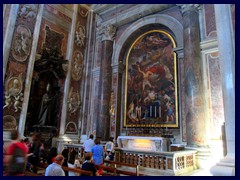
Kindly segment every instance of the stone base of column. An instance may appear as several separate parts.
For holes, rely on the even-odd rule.
[[[198,147],[194,147],[186,146],[185,149],[191,150],[195,150],[197,151],[196,156],[196,169],[200,169],[204,171],[206,175],[206,173],[210,175],[211,175],[210,170],[210,168],[216,164],[219,160],[221,158],[216,158],[213,153],[211,149],[212,148],[206,147],[202,148]]]
[[[213,166],[210,170],[211,174],[214,176],[235,176],[235,157],[229,157],[227,156],[223,159],[219,161],[221,162],[215,163],[217,164]]]
[[[52,138],[52,147],[57,147],[59,153],[60,152],[64,149],[64,144],[78,144],[79,142],[79,136],[77,135],[61,135],[58,137]]]

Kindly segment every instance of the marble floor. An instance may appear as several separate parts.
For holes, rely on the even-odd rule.
[[[150,168],[146,169],[147,168],[141,168],[140,166],[139,170],[139,174],[144,174],[144,176],[174,176],[174,174],[170,171],[161,170],[151,169]],[[177,176],[212,176],[209,171],[200,169],[199,169],[179,175]],[[135,168],[125,167],[119,167],[117,168],[122,170],[134,172],[136,171]]]

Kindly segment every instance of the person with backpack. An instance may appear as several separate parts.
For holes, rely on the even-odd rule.
[[[19,141],[19,134],[17,130],[12,130],[11,133],[11,142],[6,149],[6,153],[4,157],[5,167],[6,165],[6,170],[5,175],[8,176],[24,176],[24,174],[26,167],[27,161],[28,147],[23,143]]]

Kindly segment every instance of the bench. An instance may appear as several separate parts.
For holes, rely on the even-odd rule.
[[[83,170],[79,168],[73,168],[62,166],[62,168],[65,172],[66,171],[72,172],[79,173],[80,175],[83,174],[87,176],[93,176],[93,173],[90,171]],[[49,164],[43,163],[39,163],[38,166],[38,168],[41,168],[46,169],[48,165]]]
[[[114,161],[104,160],[104,163],[106,163],[114,165],[114,166],[116,169],[116,173],[119,174],[127,175],[132,176],[137,176],[141,175],[141,176],[144,174],[139,174],[139,165],[124,163]],[[119,169],[117,169],[117,167],[121,167],[122,166],[131,167],[136,169],[136,171],[135,172],[127,171]]]

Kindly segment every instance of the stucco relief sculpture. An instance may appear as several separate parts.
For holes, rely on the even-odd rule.
[[[15,98],[14,106],[15,112],[19,112],[17,111],[22,109],[22,103],[21,103],[23,100],[23,93],[21,93],[13,98]]]
[[[8,84],[8,89],[9,87],[8,92],[11,96],[17,96],[21,91],[21,85],[18,79],[17,78],[14,78],[10,79],[10,80]]]
[[[78,24],[77,28],[78,27],[75,33],[75,42],[77,45],[78,46],[83,47],[85,45],[86,31],[84,26]]]
[[[85,17],[83,18],[87,17],[89,11],[87,10],[84,11],[83,8],[82,9],[80,5],[78,12],[79,10],[79,14],[83,17]]]
[[[14,104],[15,111],[16,112],[20,109],[21,109],[22,104],[20,103],[23,101],[23,97],[22,88],[23,84],[21,75],[20,75],[17,77],[12,77],[11,73],[10,76],[7,80],[7,83],[5,95],[5,106],[4,104],[3,109],[8,108],[8,109]],[[14,101],[14,103],[13,103],[12,101]]]
[[[115,107],[113,99],[114,94],[113,90],[111,93],[110,102],[110,107],[109,111],[110,115],[114,116],[115,114]]]
[[[113,40],[115,36],[116,31],[116,27],[110,24],[111,25],[102,26],[98,27],[97,30],[99,35],[102,36],[102,40],[109,40],[113,41]]]
[[[3,117],[3,129],[6,130],[13,130],[17,128],[17,123],[15,117],[14,117],[10,115],[7,115]]]
[[[80,107],[81,103],[78,92],[73,92],[73,87],[71,87],[71,88],[68,99],[68,112],[70,112],[70,114],[74,114],[78,109]]]
[[[8,108],[9,109],[12,103],[11,100],[11,96],[7,91],[5,94],[5,106],[4,104],[3,109],[6,108]]]
[[[20,6],[19,10],[20,9],[19,13],[18,13],[21,18],[25,18],[29,21],[35,19],[37,15],[37,7],[39,7],[35,4],[22,4],[24,5],[20,5]]]
[[[77,126],[75,122],[68,122],[68,124],[66,126],[65,133],[77,133]]]
[[[83,66],[83,54],[79,51],[75,51],[74,53],[72,65],[72,78],[76,81],[80,80],[82,76],[84,64]]]
[[[30,52],[31,40],[32,38],[30,29],[22,25],[19,25],[16,29],[14,36],[12,51],[12,54],[15,60],[22,62],[26,60]]]

